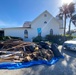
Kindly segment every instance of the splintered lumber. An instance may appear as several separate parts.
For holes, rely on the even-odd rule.
[[[0,48],[0,62],[28,62],[34,60],[47,60],[48,61],[52,59],[53,56],[54,58],[54,55],[52,51],[48,49],[46,49],[40,48],[42,47],[34,43],[30,42],[24,42],[19,40],[15,40],[11,39],[12,40],[3,41],[5,42],[0,42],[1,47]]]
[[[0,53],[4,53],[11,54],[23,53],[23,51],[0,51]]]
[[[12,62],[12,60],[8,59],[10,60],[0,59],[0,62]]]
[[[1,50],[5,50],[6,49],[8,51],[14,50],[17,51],[18,50],[19,51],[21,47],[21,50],[26,51],[25,47],[27,47],[31,45],[32,44],[28,42],[28,43],[23,42],[15,46],[11,44],[8,44],[8,43],[3,46]],[[29,50],[28,47],[27,50]]]

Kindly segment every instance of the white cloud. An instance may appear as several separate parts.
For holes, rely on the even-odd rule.
[[[0,28],[4,28],[11,27],[21,27],[22,25],[17,24],[19,23],[10,23],[0,20]]]

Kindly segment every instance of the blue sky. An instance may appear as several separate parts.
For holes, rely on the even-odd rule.
[[[61,5],[62,1],[63,0],[0,0],[0,28],[7,27],[13,27],[22,26],[25,21],[32,21],[33,20],[40,14],[44,11],[47,10],[54,16],[56,16],[57,15],[59,11],[58,10]]]

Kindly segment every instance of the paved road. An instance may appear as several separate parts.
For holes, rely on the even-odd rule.
[[[20,69],[14,70],[0,70],[0,75],[76,75],[76,52],[74,52],[66,50],[61,50],[61,46],[59,46],[60,51],[64,56],[65,58],[64,59],[60,59],[57,63],[51,66],[41,65],[34,66],[29,68]]]

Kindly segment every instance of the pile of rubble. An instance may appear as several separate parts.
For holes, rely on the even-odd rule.
[[[49,49],[45,49],[41,47],[41,46],[31,42],[24,42],[19,40],[15,40],[11,39],[12,40],[3,41],[5,42],[0,42],[0,62],[28,62],[32,60],[36,60],[34,61],[41,60],[47,60],[47,61],[51,60],[54,56],[53,52]]]

